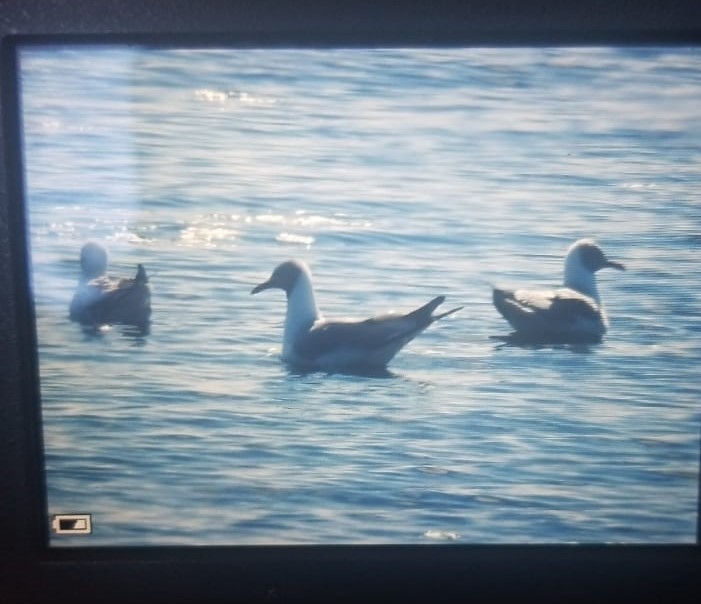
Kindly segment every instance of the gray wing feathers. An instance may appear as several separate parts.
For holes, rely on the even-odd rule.
[[[86,323],[106,323],[115,322],[133,324],[138,324],[148,321],[150,313],[150,293],[147,275],[143,266],[139,264],[134,278],[124,278],[116,280],[112,280],[106,277],[101,277],[90,282],[87,286],[93,290],[84,301],[76,299],[72,302],[70,312],[72,319]]]
[[[387,314],[362,321],[343,321],[329,322],[313,327],[310,331],[296,346],[296,353],[306,357],[316,357],[332,352],[341,345],[347,348],[357,348],[370,351],[382,349],[399,341],[405,344],[435,321],[458,310],[457,308],[438,315],[432,315],[433,311],[445,300],[445,296],[438,296],[422,307],[404,315]]]
[[[562,336],[573,331],[579,332],[582,325],[598,326],[592,335],[604,328],[600,309],[594,300],[573,290],[563,289],[550,292],[523,290],[513,291],[493,288],[493,301],[496,308],[515,330],[522,333],[543,336],[555,334]]]

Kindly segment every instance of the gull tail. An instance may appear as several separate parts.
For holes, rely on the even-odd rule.
[[[509,304],[513,304],[513,291],[493,287],[492,296],[493,303],[495,307],[503,317],[507,318]]]
[[[432,321],[436,321],[447,316],[452,314],[464,308],[463,306],[460,306],[444,312],[437,315],[433,315],[432,317]]]
[[[143,265],[138,263],[137,268],[137,272],[134,278],[134,283],[139,284],[143,284],[148,283],[149,280],[147,274]]]
[[[445,296],[441,295],[436,297],[425,305],[407,315],[427,324],[431,323],[447,316],[463,308],[462,306],[454,308],[448,311],[435,315],[432,314],[435,309],[445,301]]]

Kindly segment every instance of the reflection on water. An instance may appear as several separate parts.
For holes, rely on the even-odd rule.
[[[594,352],[597,343],[586,342],[576,343],[565,341],[557,342],[552,339],[544,340],[535,339],[531,337],[525,337],[517,333],[512,333],[505,335],[492,335],[489,339],[500,342],[494,348],[499,349],[508,346],[513,346],[532,350],[553,349],[568,350],[577,354],[589,354]]]
[[[116,332],[120,336],[133,341],[136,344],[145,344],[146,338],[149,334],[150,330],[150,321],[139,325],[122,325],[118,324],[112,325],[107,324],[97,325],[80,325],[81,330],[85,337],[86,342],[92,338],[100,338],[109,337]]]
[[[335,375],[348,376],[362,378],[396,378],[401,377],[385,367],[344,367],[330,372],[314,370],[305,370],[295,367],[288,367],[289,376],[304,377],[313,374],[320,373],[331,376]]]

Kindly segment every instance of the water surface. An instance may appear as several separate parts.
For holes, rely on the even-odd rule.
[[[25,152],[29,224],[40,355],[49,513],[92,513],[92,536],[51,536],[52,545],[341,543],[690,542],[695,541],[699,461],[699,423],[701,176],[701,57],[696,49],[477,49],[354,51],[272,50],[177,50],[37,47],[22,53]],[[463,310],[432,326],[396,356],[386,377],[291,373],[279,359],[285,303],[281,290],[249,295],[280,261],[295,257],[311,265],[321,311],[328,317],[366,317],[391,310],[408,311],[441,294]],[[494,339],[510,330],[492,306],[489,284],[555,286],[562,280],[562,256],[574,239],[594,237],[610,257],[626,264],[627,272],[601,271],[598,285],[612,325],[603,343],[585,347],[516,347]],[[110,250],[112,275],[131,276],[141,261],[152,279],[153,323],[146,337],[117,327],[94,334],[68,321],[68,305],[77,281],[79,249],[86,240],[102,241]]]

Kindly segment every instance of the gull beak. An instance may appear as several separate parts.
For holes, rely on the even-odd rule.
[[[613,268],[619,270],[625,270],[625,266],[622,263],[610,260],[607,259],[604,265],[604,267]]]
[[[272,281],[268,280],[256,286],[252,289],[251,294],[256,294],[260,292],[261,291],[275,287],[276,286],[270,282]]]

